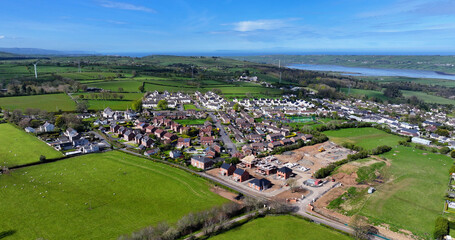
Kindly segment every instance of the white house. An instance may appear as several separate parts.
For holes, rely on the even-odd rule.
[[[55,126],[54,125],[47,122],[41,126],[40,127],[40,131],[43,132],[50,132],[54,131]]]

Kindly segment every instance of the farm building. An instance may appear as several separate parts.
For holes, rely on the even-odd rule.
[[[288,179],[292,174],[292,169],[291,169],[287,167],[283,167],[279,169],[278,168],[277,175],[277,176],[284,179]]]
[[[264,178],[260,179],[257,178],[253,180],[247,184],[252,188],[253,188],[259,191],[262,191],[267,189],[271,186],[271,182],[268,180]]]
[[[229,176],[233,174],[236,169],[236,167],[234,165],[226,163],[223,163],[220,168],[220,174],[224,176]]]
[[[248,171],[239,168],[235,169],[235,170],[233,174],[233,179],[236,181],[241,182],[245,181],[249,179],[249,175]]]
[[[199,156],[195,156],[191,158],[191,165],[198,168],[202,169],[206,169],[212,166],[213,164],[213,160],[205,157]]]
[[[430,142],[432,141],[428,140],[422,138],[416,137],[414,137],[410,140],[414,143],[425,145],[429,145],[432,143]]]

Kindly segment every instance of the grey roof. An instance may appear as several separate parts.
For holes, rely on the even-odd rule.
[[[227,163],[223,163],[220,168],[228,170],[232,165]]]
[[[245,170],[238,168],[234,171],[234,174],[243,175],[243,174],[245,171]]]
[[[283,167],[277,170],[280,172],[287,173],[292,173],[292,169],[291,169],[287,167]]]

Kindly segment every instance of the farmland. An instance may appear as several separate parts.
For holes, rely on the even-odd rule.
[[[362,204],[354,205],[361,208],[352,211],[368,217],[371,222],[376,223],[384,223],[388,224],[395,229],[404,229],[409,230],[420,236],[425,236],[432,233],[436,217],[440,215],[443,207],[444,195],[447,185],[448,172],[453,160],[448,157],[443,155],[430,153],[412,148],[400,146],[381,156],[391,162],[391,166],[385,169],[386,183],[377,187],[377,192],[366,197]]]
[[[396,136],[374,128],[349,128],[348,129],[344,129],[328,131],[323,132],[328,136],[330,140],[338,144],[346,142],[355,144],[362,147],[366,149],[372,149],[378,146],[383,145],[387,145],[392,147],[397,145],[399,141],[404,139],[402,137]]]
[[[35,136],[30,135],[19,129],[10,124],[0,124],[0,132],[2,137],[0,139],[0,164],[8,167],[20,165],[39,161],[40,154],[46,156],[48,159],[51,158],[61,157],[63,155],[51,147],[37,139]]]
[[[75,111],[75,103],[65,94],[48,94],[44,95],[23,96],[11,97],[0,97],[0,107],[10,110],[20,109],[21,110],[25,110],[29,108],[37,108],[51,112],[55,112],[60,110],[65,111]]]
[[[419,99],[427,103],[446,104],[451,104],[455,105],[455,100],[445,98],[429,94],[424,92],[410,91],[402,91],[403,95],[403,96],[408,97],[415,96]]]
[[[216,236],[209,239],[214,240],[243,239],[257,240],[268,239],[272,240],[277,239],[291,239],[316,240],[321,239],[332,240],[338,240],[351,239],[350,237],[321,226],[293,216],[285,215],[283,216],[269,216],[253,220],[243,225]]]
[[[34,239],[38,238],[53,239],[113,239],[147,226],[156,224],[161,221],[175,222],[182,216],[190,212],[196,212],[228,201],[211,192],[209,184],[202,179],[191,175],[181,170],[115,151],[106,153],[88,155],[13,171],[10,175],[0,175],[0,196],[2,200],[0,222],[0,229],[16,231],[10,239]]]

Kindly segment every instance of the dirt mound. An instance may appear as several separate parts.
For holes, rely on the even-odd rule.
[[[336,181],[340,182],[345,185],[349,186],[358,185],[357,181],[355,180],[359,177],[358,176],[356,172],[351,172],[353,173],[348,174],[344,172],[340,172],[332,176]]]

